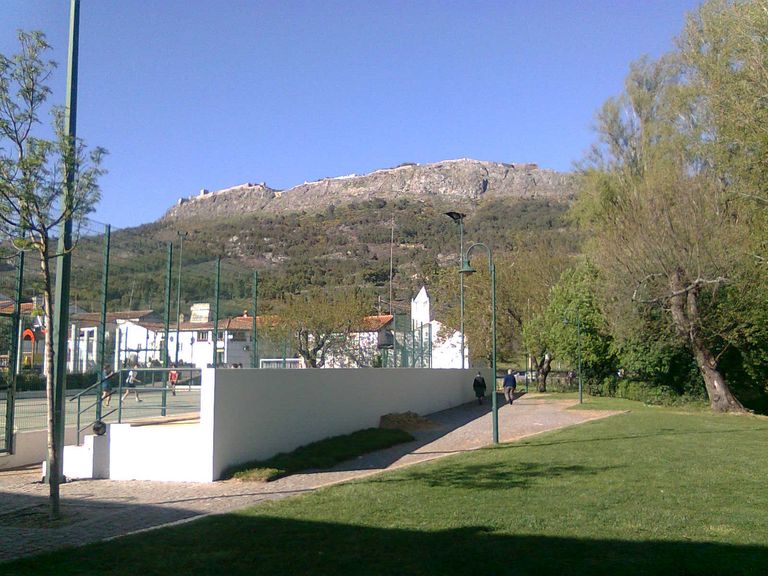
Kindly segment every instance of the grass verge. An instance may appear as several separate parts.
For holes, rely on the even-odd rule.
[[[613,397],[593,396],[584,394],[582,404],[577,404],[568,408],[572,410],[634,410],[655,409],[662,407],[657,404],[652,404],[623,398]],[[689,402],[687,403],[664,407],[676,412],[697,413],[707,414],[710,410],[708,404],[701,402]],[[535,393],[542,398],[552,400],[578,400],[578,392],[558,392],[548,393]]]
[[[281,453],[267,460],[246,463],[230,469],[225,473],[225,477],[246,481],[268,481],[299,472],[314,469],[327,469],[338,463],[355,458],[361,455],[413,440],[413,436],[402,430],[392,429],[370,428],[346,435],[329,438],[303,446],[289,453]]]
[[[688,413],[638,404],[631,412],[492,448],[475,451],[317,491],[307,495],[263,504],[236,514],[209,517],[196,522],[42,556],[0,566],[0,574],[55,574],[62,576],[77,574],[296,574],[385,575],[533,574],[762,575],[768,562],[768,492],[765,488],[768,460],[763,457],[768,440],[768,419],[761,417]]]

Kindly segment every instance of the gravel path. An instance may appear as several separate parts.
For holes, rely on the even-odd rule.
[[[40,467],[0,472],[0,562],[66,546],[79,545],[119,536],[213,513],[224,513],[272,500],[308,492],[321,487],[489,445],[493,439],[489,401],[482,405],[468,404],[428,416],[435,427],[412,432],[416,439],[412,442],[363,456],[353,461],[343,463],[331,470],[293,475],[266,484],[234,482],[193,483],[138,481],[83,480],[61,485],[63,519],[52,523],[48,519],[48,486],[40,483]],[[501,442],[509,442],[541,432],[578,424],[615,414],[605,411],[565,410],[575,401],[551,401],[532,394],[518,399],[513,406],[503,405],[503,396],[499,395],[499,429]]]

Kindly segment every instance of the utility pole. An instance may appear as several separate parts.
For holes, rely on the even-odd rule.
[[[63,478],[63,455],[65,420],[64,406],[66,389],[67,335],[69,306],[72,238],[72,215],[74,191],[76,132],[77,92],[79,37],[79,0],[71,0],[66,103],[64,121],[69,148],[68,155],[65,159],[65,193],[62,208],[65,216],[62,222],[61,233],[58,240],[55,303],[52,317],[54,353],[54,365],[52,369],[53,383],[53,397],[48,401],[51,410],[49,428],[49,451],[47,467],[47,478],[50,488],[51,518],[58,518],[60,514],[60,484]]]

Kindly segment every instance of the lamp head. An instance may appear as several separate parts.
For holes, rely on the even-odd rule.
[[[446,215],[452,219],[455,223],[459,223],[460,222],[465,218],[466,214],[461,213],[454,211],[450,211],[445,213],[445,215]]]
[[[467,258],[465,258],[462,262],[462,266],[460,270],[459,271],[460,274],[466,275],[470,275],[476,272],[476,269],[473,268]]]

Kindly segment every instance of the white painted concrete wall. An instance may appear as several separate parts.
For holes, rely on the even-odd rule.
[[[210,370],[203,370],[203,386],[201,422],[212,419],[213,445],[212,479],[218,479],[227,468],[238,463],[267,458],[325,438],[378,426],[380,417],[388,413],[412,411],[421,414],[428,414],[459,405],[474,399],[471,383],[473,374],[470,370],[377,369],[323,370],[319,369],[295,370]]]
[[[109,478],[115,480],[145,480],[210,482],[214,479],[212,475],[211,437],[210,430],[205,435],[203,425],[195,423],[178,423],[147,426],[132,426],[128,424],[112,424],[108,426],[109,450]]]
[[[64,446],[63,463],[63,471],[66,479],[109,479],[109,440],[106,435],[100,436],[90,434],[84,436],[82,445],[78,446],[74,445]]]
[[[475,370],[397,369],[318,369],[296,370],[270,369],[206,369],[202,370],[200,424],[182,423],[136,426],[128,424],[109,424],[107,436],[109,447],[109,478],[119,480],[151,480],[208,482],[219,479],[228,467],[244,462],[263,459],[326,438],[378,426],[380,417],[387,413],[411,411],[424,415],[453,407],[474,400],[471,384]],[[16,447],[24,452],[28,462],[41,462],[45,457],[45,431],[19,434]],[[68,429],[68,443],[74,443],[74,429]],[[11,467],[10,461],[0,458],[0,468]],[[29,460],[29,452],[32,447],[40,451]]]
[[[7,469],[39,463],[46,459],[47,455],[47,430],[34,430],[32,431],[23,431],[14,433],[14,454],[0,454],[0,470]],[[65,444],[74,444],[76,440],[76,435],[75,426],[65,427]]]

